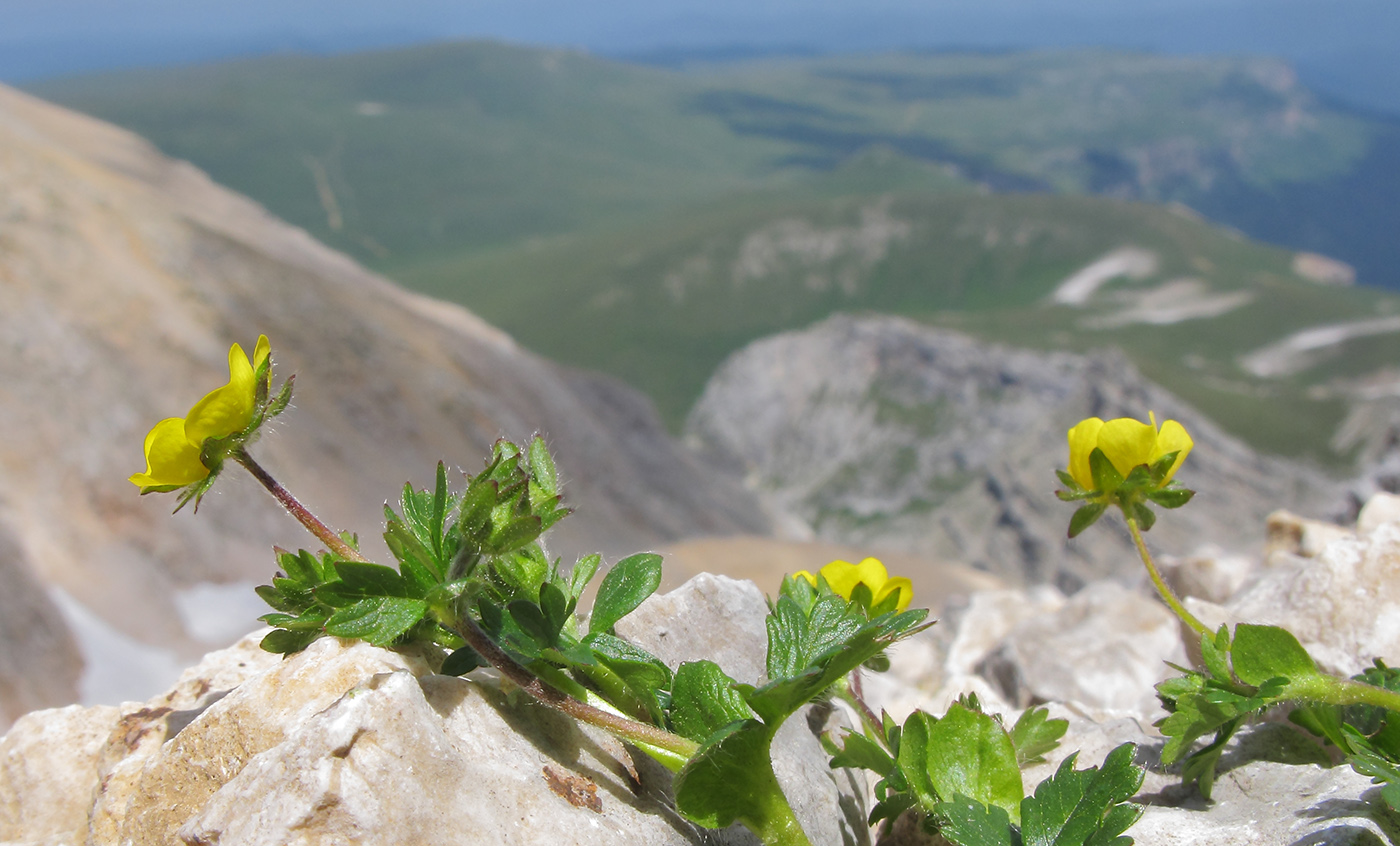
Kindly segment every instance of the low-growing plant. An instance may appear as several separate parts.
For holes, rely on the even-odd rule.
[[[928,827],[965,846],[1023,843],[1111,843],[1141,812],[1126,802],[1143,780],[1129,744],[1112,752],[1101,769],[1074,770],[1072,756],[1033,795],[1025,796],[1019,768],[1055,747],[1067,724],[1038,709],[1025,712],[1010,729],[968,697],[940,718],[918,711],[899,726],[886,715],[876,718],[860,696],[859,671],[887,669],[886,648],[930,626],[925,609],[908,610],[914,590],[908,578],[891,578],[879,561],[832,562],[815,575],[803,572],[785,578],[767,616],[766,683],[740,684],[712,660],[685,662],[675,669],[616,634],[616,624],[654,592],[661,582],[661,556],[644,552],[621,559],[606,572],[586,616],[579,607],[603,560],[597,555],[582,556],[570,568],[550,559],[540,538],[570,510],[562,505],[554,460],[538,435],[525,445],[499,440],[480,471],[454,484],[445,464],[439,463],[432,488],[404,487],[396,508],[386,505],[384,538],[396,567],[368,561],[354,536],[330,530],[258,464],[248,452],[264,425],[289,407],[291,378],[273,393],[271,347],[264,335],[250,359],[236,343],[229,352],[230,382],[205,396],[185,417],[162,420],[145,439],[147,470],[130,478],[144,493],[177,492],[177,510],[201,498],[230,463],[244,467],[325,546],[322,551],[276,549],[279,573],[257,592],[272,607],[262,648],[287,655],[322,637],[356,638],[384,648],[417,645],[439,650],[441,672],[458,676],[488,665],[539,701],[634,744],[674,772],[675,807],[685,818],[710,829],[741,822],[768,844],[798,846],[809,842],[775,776],[770,754],[782,723],[812,701],[836,696],[853,705],[863,728],[829,744],[833,765],[872,769],[880,779],[871,824],[917,808]]]
[[[1126,417],[1106,422],[1092,417],[1069,430],[1070,469],[1057,472],[1064,488],[1056,493],[1062,500],[1082,503],[1070,520],[1070,538],[1087,529],[1112,505],[1120,510],[1156,591],[1177,617],[1199,637],[1201,660],[1198,668],[1173,667],[1182,674],[1159,684],[1156,691],[1169,715],[1155,724],[1167,739],[1161,755],[1165,764],[1183,761],[1182,779],[1210,799],[1219,759],[1231,737],[1247,722],[1275,708],[1287,709],[1288,718],[1337,750],[1356,771],[1385,786],[1380,795],[1391,808],[1400,810],[1400,672],[1376,658],[1374,667],[1350,679],[1320,672],[1316,662],[1291,632],[1280,626],[1243,623],[1211,630],[1185,607],[1162,577],[1141,535],[1156,522],[1151,504],[1170,509],[1182,507],[1195,495],[1172,480],[1193,445],[1188,432],[1176,421],[1166,421],[1159,430],[1150,414],[1148,424]],[[1197,740],[1214,735],[1206,745],[1195,749]]]

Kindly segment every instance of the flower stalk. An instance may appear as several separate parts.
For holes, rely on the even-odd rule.
[[[247,450],[239,447],[229,457],[248,471],[284,508],[294,518],[326,546],[327,550],[347,560],[368,563],[367,559],[318,518],[251,457]]]
[[[1211,631],[1185,607],[1162,577],[1146,545],[1136,519],[1125,514],[1125,519],[1137,550],[1146,568],[1150,578],[1159,595],[1168,606],[1183,622],[1200,635],[1210,635]]]

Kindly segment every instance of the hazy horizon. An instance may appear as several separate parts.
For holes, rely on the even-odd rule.
[[[254,0],[236,5],[170,0],[0,0],[7,30],[0,37],[0,80],[11,83],[144,66],[170,66],[286,52],[337,53],[466,38],[492,38],[519,43],[578,47],[601,55],[657,61],[673,54],[874,51],[898,49],[1014,49],[1097,46],[1177,54],[1255,54],[1279,56],[1293,63],[1309,86],[1355,106],[1400,114],[1400,59],[1392,48],[1400,37],[1400,5],[1383,0],[1148,0],[1127,7],[1111,0],[938,0],[871,0],[859,4],[846,0],[671,0],[663,3],[617,0],[583,6],[564,0],[484,0],[466,5],[445,0],[411,0],[393,5],[373,0],[303,0],[294,3]]]

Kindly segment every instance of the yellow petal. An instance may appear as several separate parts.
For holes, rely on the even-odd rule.
[[[1118,418],[1105,423],[1098,434],[1098,446],[1120,474],[1126,477],[1135,466],[1150,463],[1157,438],[1156,430],[1152,425],[1130,418]]]
[[[147,464],[147,471],[130,476],[128,480],[142,488],[182,486],[205,478],[210,472],[200,461],[200,448],[189,442],[185,435],[185,420],[181,418],[170,418],[163,420],[150,430],[145,440],[144,448]]]
[[[1173,420],[1164,422],[1158,434],[1151,459],[1154,462],[1168,453],[1177,452],[1177,456],[1170,470],[1163,479],[1164,483],[1170,481],[1193,447],[1193,440],[1181,424]]]
[[[1069,430],[1068,437],[1070,455],[1068,472],[1073,479],[1086,489],[1093,490],[1095,486],[1089,462],[1089,455],[1098,444],[1098,436],[1105,422],[1094,416],[1084,420]]]
[[[251,422],[256,398],[254,368],[240,346],[236,343],[230,348],[229,359],[230,380],[228,384],[209,393],[191,409],[185,420],[185,436],[191,443],[202,445],[206,439],[224,437],[242,430]]]
[[[856,566],[857,581],[866,585],[871,591],[873,597],[889,579],[887,569],[880,560],[868,556]]]
[[[270,355],[270,343],[266,335],[260,335],[256,344],[252,364],[254,371],[260,368],[262,364]]]
[[[835,560],[822,567],[820,572],[834,592],[849,600],[855,587],[860,581],[856,565],[840,560]]]
[[[896,604],[896,611],[903,611],[907,609],[913,598],[913,588],[911,580],[905,577],[894,577],[888,579],[875,595],[873,599],[873,605],[877,606],[888,596],[892,593],[899,592],[899,597]]]

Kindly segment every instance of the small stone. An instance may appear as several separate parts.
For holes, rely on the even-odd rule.
[[[1400,523],[1400,496],[1387,492],[1378,492],[1371,497],[1362,508],[1357,517],[1356,528],[1357,534],[1364,536],[1371,534],[1378,527],[1387,523]]]
[[[1209,548],[1198,551],[1195,555],[1182,558],[1163,557],[1160,563],[1164,578],[1180,597],[1196,597],[1215,603],[1226,602],[1239,591],[1257,569],[1256,561],[1250,556],[1228,553],[1218,548]]]
[[[1353,534],[1349,528],[1323,521],[1304,518],[1283,509],[1270,513],[1266,521],[1265,558],[1271,561],[1279,552],[1306,558],[1315,557],[1332,541],[1348,537]]]

